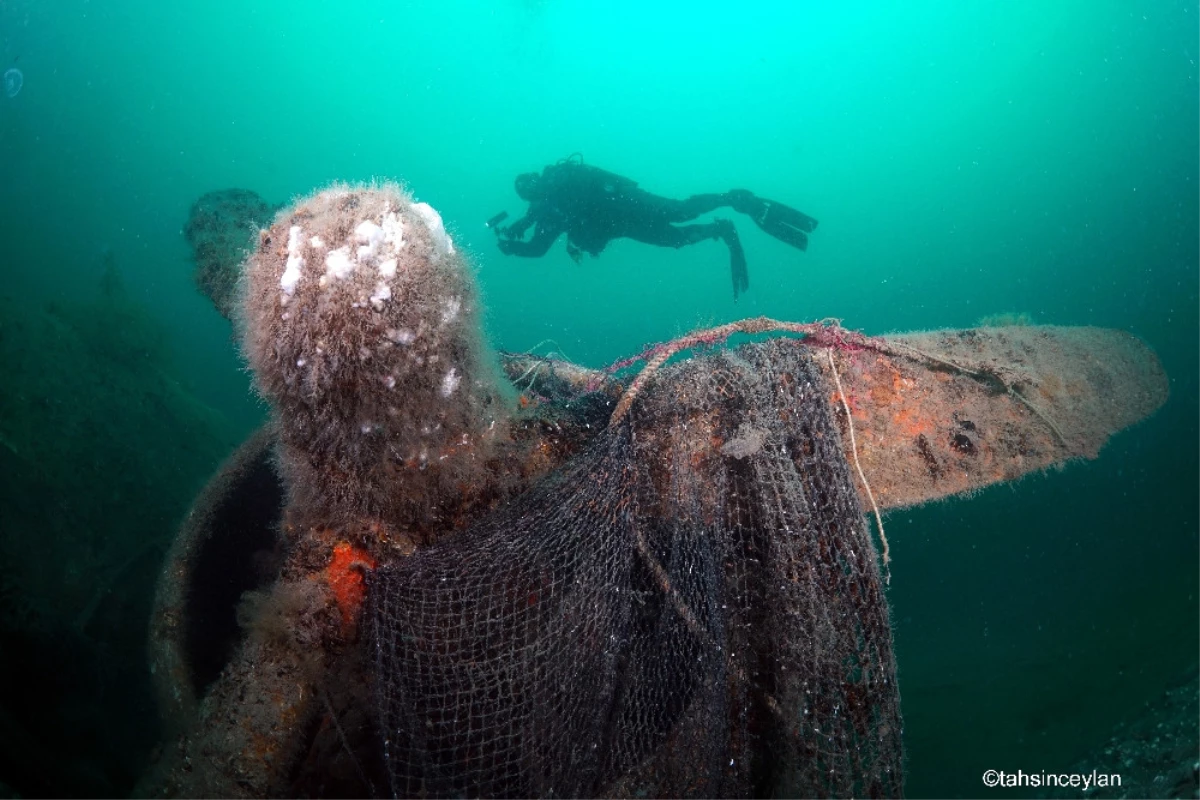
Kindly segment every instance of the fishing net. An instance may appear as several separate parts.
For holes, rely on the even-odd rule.
[[[712,354],[663,369],[620,422],[595,438],[584,451],[514,501],[466,530],[376,571],[369,592],[370,635],[385,756],[393,793],[399,796],[729,796],[733,795],[896,796],[902,792],[901,724],[891,630],[877,557],[843,451],[827,385],[808,348],[780,339]]]
[[[1025,326],[868,337],[831,324],[749,319],[689,334],[598,372],[552,358],[515,355],[502,360],[521,410],[490,370],[469,273],[435,210],[389,187],[333,187],[280,214],[246,263],[241,311],[247,355],[272,412],[272,429],[248,445],[205,490],[164,565],[152,629],[153,671],[175,734],[138,790],[153,796],[363,796],[388,786],[396,796],[894,796],[902,792],[901,723],[891,634],[878,561],[889,563],[880,512],[958,494],[1096,453],[1111,434],[1151,413],[1167,399],[1167,377],[1146,345],[1119,331]],[[718,346],[735,333],[797,336],[713,351],[669,367],[677,353]],[[270,570],[235,570],[232,590],[216,566],[254,561],[257,549]],[[862,508],[874,511],[883,550],[876,554]],[[628,384],[619,372],[640,360],[645,366]]]

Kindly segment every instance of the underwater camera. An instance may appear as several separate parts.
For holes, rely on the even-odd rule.
[[[507,211],[502,211],[489,218],[485,223],[486,227],[491,228],[497,236],[502,236],[503,230],[498,226],[509,216]]]

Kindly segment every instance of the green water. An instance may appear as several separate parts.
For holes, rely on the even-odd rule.
[[[226,324],[193,288],[183,227],[191,202],[209,190],[243,186],[279,202],[337,180],[398,179],[438,210],[478,268],[493,344],[520,351],[546,340],[576,362],[600,366],[697,326],[763,314],[793,321],[835,317],[868,332],[969,326],[987,314],[1023,311],[1039,322],[1129,329],[1156,349],[1171,378],[1171,401],[1150,420],[1116,437],[1097,461],[886,519],[893,556],[892,585],[911,795],[979,795],[983,769],[1064,769],[1197,661],[1198,312],[1197,8],[1195,3],[1079,0],[951,3],[661,2],[534,0],[395,2],[1,1],[0,60],[25,74],[19,95],[0,98],[0,263],[8,302],[31,308],[93,301],[108,251],[118,260],[127,292],[166,332],[162,369],[221,418],[232,441],[262,419]],[[740,187],[794,205],[821,220],[806,254],[792,250],[735,215],[749,262],[751,291],[733,302],[726,251],[715,241],[671,252],[621,240],[577,266],[560,243],[542,259],[504,258],[482,222],[502,209],[520,214],[511,179],[574,152],[670,197]],[[211,459],[171,484],[169,505],[180,515]],[[102,471],[89,487],[107,493]]]

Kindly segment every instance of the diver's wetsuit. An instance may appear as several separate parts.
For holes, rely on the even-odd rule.
[[[792,208],[757,197],[744,189],[718,194],[699,194],[678,201],[641,190],[634,181],[570,158],[545,168],[541,174],[527,173],[517,177],[517,193],[530,204],[525,216],[505,228],[496,228],[499,248],[506,254],[529,257],[543,256],[562,233],[566,233],[568,253],[577,261],[583,251],[598,256],[610,240],[623,237],[654,245],[677,248],[710,239],[722,239],[730,250],[734,297],[749,287],[744,253],[733,223],[724,219],[689,225],[677,225],[724,206],[749,215],[762,229],[803,251],[807,246],[807,234],[816,228],[817,221]],[[535,229],[528,241],[523,237],[531,226]]]

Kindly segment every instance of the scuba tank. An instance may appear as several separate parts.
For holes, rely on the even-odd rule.
[[[552,192],[564,189],[589,195],[593,194],[614,195],[623,194],[637,188],[637,182],[621,175],[593,166],[584,164],[581,154],[575,153],[543,169],[542,179],[548,190]]]

